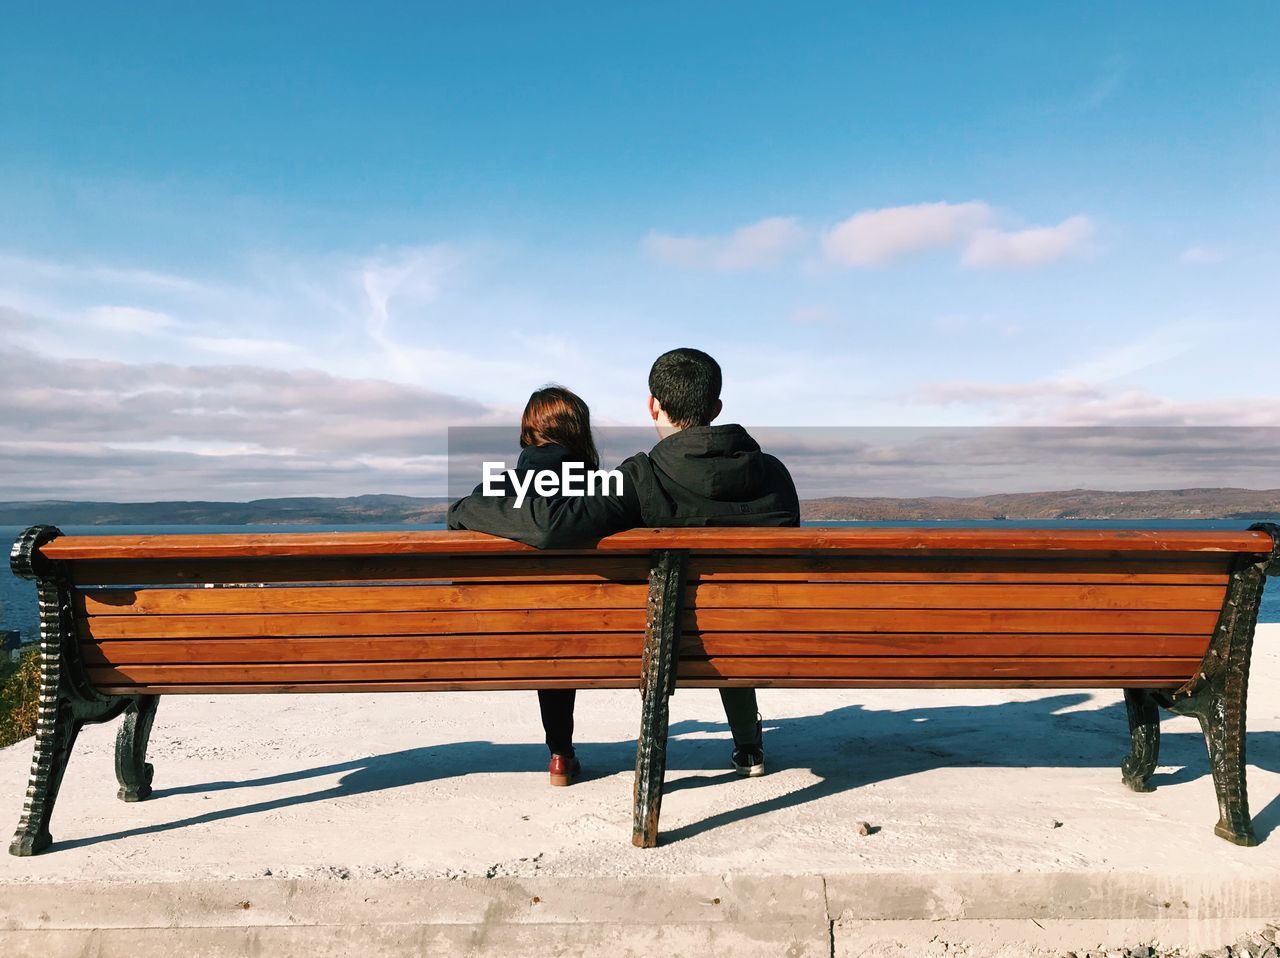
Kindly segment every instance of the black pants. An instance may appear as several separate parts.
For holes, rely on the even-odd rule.
[[[575,689],[544,689],[537,692],[547,746],[552,754],[573,757],[575,753],[573,745]]]
[[[537,691],[547,746],[552,754],[573,757],[574,710],[576,689],[548,689]],[[723,707],[732,733],[735,747],[761,745],[761,739],[755,690],[748,688],[720,689]]]

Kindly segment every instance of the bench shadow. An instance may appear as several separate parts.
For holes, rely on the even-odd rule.
[[[736,807],[661,834],[665,845],[770,812],[790,808],[864,786],[945,767],[1114,768],[1117,790],[1123,790],[1118,767],[1128,748],[1128,727],[1123,705],[1066,712],[1092,699],[1091,694],[1072,692],[1025,701],[980,705],[950,705],[893,711],[871,710],[855,704],[814,715],[766,720],[768,757],[772,768],[806,768],[819,780],[792,792]],[[340,775],[334,784],[298,795],[264,800],[171,821],[54,843],[54,849],[69,849],[475,773],[527,772],[545,775],[547,752],[543,745],[470,741],[427,746],[244,780],[224,780],[157,788],[149,802],[174,796],[270,786]],[[713,771],[727,760],[727,728],[721,723],[685,720],[672,723],[667,768],[673,772],[702,772],[668,781],[666,793],[696,788],[750,784],[730,771]],[[1161,745],[1161,767],[1175,767],[1152,778],[1157,787],[1177,786],[1210,774],[1203,736],[1198,732],[1164,732]],[[634,769],[635,741],[581,743],[586,782]],[[1251,765],[1280,773],[1280,732],[1249,733],[1246,750]],[[1280,823],[1280,796],[1274,796],[1253,818],[1258,841],[1265,841]],[[155,755],[158,777],[164,779],[163,755]],[[1211,805],[1203,811],[1208,824],[1216,810]]]
[[[791,808],[875,783],[945,767],[1044,768],[1082,767],[1115,769],[1116,790],[1127,791],[1120,780],[1119,766],[1129,749],[1127,718],[1122,704],[1081,711],[1066,711],[1093,698],[1089,693],[1069,693],[1027,701],[978,706],[945,706],[897,711],[879,711],[851,705],[816,716],[765,721],[767,752],[772,767],[806,768],[820,780],[792,792],[737,807],[662,833],[662,844],[670,844],[768,812]],[[1211,775],[1205,745],[1200,731],[1170,732],[1166,726],[1161,739],[1160,766],[1174,770],[1155,773],[1151,782],[1157,788],[1181,785]],[[1280,732],[1249,732],[1245,749],[1250,766],[1280,773]],[[1254,815],[1254,831],[1260,844],[1280,825],[1280,797],[1276,795]],[[667,792],[723,784],[736,776],[715,774],[680,778],[667,786]],[[1212,824],[1216,808],[1211,803],[1203,810],[1207,826]]]

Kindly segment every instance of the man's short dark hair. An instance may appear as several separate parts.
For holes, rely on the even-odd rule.
[[[708,425],[715,416],[722,386],[722,374],[718,363],[707,353],[691,348],[677,348],[663,354],[653,363],[648,382],[650,393],[658,400],[671,423],[680,428]]]

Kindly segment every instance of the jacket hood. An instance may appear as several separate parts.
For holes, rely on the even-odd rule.
[[[516,467],[516,471],[523,472],[529,470],[558,470],[561,464],[570,461],[578,461],[567,447],[557,444],[549,444],[540,446],[527,446],[522,448]]]
[[[673,481],[696,495],[715,501],[743,501],[755,498],[765,491],[768,473],[766,458],[759,445],[741,425],[728,424],[686,428],[659,441],[649,454],[652,463]]]

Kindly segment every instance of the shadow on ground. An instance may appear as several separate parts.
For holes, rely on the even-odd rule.
[[[1129,745],[1124,706],[1064,712],[1091,699],[1088,693],[1069,693],[1027,701],[971,706],[944,706],[897,711],[869,710],[857,704],[814,715],[765,721],[770,767],[807,768],[819,781],[786,794],[729,810],[662,834],[666,845],[764,813],[794,807],[857,788],[942,767],[1115,767],[1117,788],[1121,788],[1118,767]],[[151,802],[175,795],[252,788],[342,774],[334,785],[305,794],[261,801],[168,822],[54,844],[54,849],[66,849],[474,773],[545,772],[546,747],[470,741],[427,746],[249,780],[196,783],[155,790]],[[674,771],[702,771],[727,765],[728,737],[682,739],[678,736],[727,730],[722,724],[687,720],[672,723],[667,769]],[[1203,738],[1198,732],[1164,733],[1159,764],[1179,769],[1152,777],[1155,787],[1183,784],[1210,774]],[[579,751],[593,778],[611,775],[634,768],[635,741],[580,743]],[[1249,764],[1280,773],[1280,732],[1265,731],[1247,736]],[[716,786],[733,780],[731,771],[684,776],[667,784],[667,791]],[[1261,842],[1280,824],[1280,795],[1255,814],[1254,827]],[[163,758],[158,756],[157,779],[164,780]],[[999,748],[991,748],[991,738],[999,738]]]

